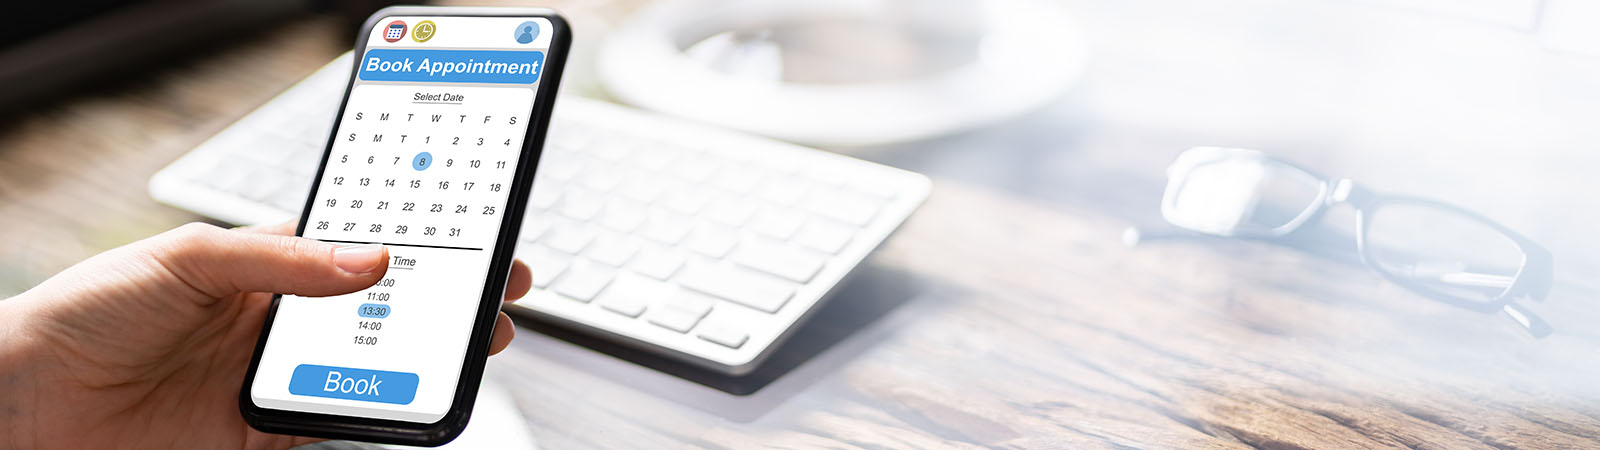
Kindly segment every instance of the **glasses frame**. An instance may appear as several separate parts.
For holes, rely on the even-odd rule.
[[[1168,183],[1163,197],[1162,214],[1167,221],[1184,228],[1226,237],[1259,237],[1275,238],[1288,235],[1321,215],[1332,192],[1332,185],[1326,178],[1294,165],[1268,157],[1258,151],[1242,149],[1211,147],[1195,147],[1182,153],[1167,169]],[[1318,191],[1312,203],[1285,224],[1270,228],[1236,226],[1228,229],[1210,229],[1195,223],[1184,224],[1174,218],[1182,217],[1178,212],[1178,195],[1189,180],[1188,176],[1194,169],[1213,163],[1238,160],[1254,161],[1295,171],[1318,183]]]
[[[1198,232],[1226,237],[1277,239],[1298,231],[1306,224],[1319,219],[1335,205],[1346,204],[1356,211],[1356,243],[1362,262],[1385,279],[1432,300],[1470,310],[1487,313],[1501,311],[1536,337],[1545,337],[1554,330],[1536,315],[1515,302],[1524,298],[1541,301],[1546,297],[1553,283],[1553,257],[1549,251],[1526,237],[1482,215],[1451,204],[1418,197],[1381,194],[1365,188],[1346,178],[1332,179],[1285,161],[1269,157],[1256,150],[1215,147],[1196,147],[1182,152],[1167,169],[1168,183],[1162,200],[1162,215],[1169,223]],[[1467,219],[1499,232],[1513,242],[1522,252],[1523,260],[1510,285],[1496,299],[1486,302],[1470,301],[1426,287],[1416,281],[1397,276],[1377,265],[1367,238],[1377,211],[1396,205],[1406,205],[1435,209]],[[1314,201],[1296,216],[1281,226],[1265,228],[1206,229],[1193,223],[1185,224],[1177,212],[1177,198],[1193,170],[1204,165],[1233,160],[1249,160],[1296,171],[1318,182],[1318,192]]]

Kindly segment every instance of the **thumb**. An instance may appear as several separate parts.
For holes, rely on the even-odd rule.
[[[387,249],[381,245],[337,245],[305,238],[223,230],[214,226],[196,223],[180,227],[152,239],[151,256],[173,276],[213,300],[241,292],[266,292],[312,296],[324,296],[348,293],[374,285],[387,271]]]

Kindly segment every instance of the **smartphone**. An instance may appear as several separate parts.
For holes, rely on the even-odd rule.
[[[372,287],[350,294],[319,298],[280,295],[273,299],[241,389],[240,408],[246,423],[264,432],[434,447],[455,438],[467,424],[485,364],[532,181],[545,137],[570,39],[568,23],[551,9],[515,8],[390,7],[368,18],[357,40],[351,78],[296,234],[334,244],[386,244],[390,259],[386,276]]]

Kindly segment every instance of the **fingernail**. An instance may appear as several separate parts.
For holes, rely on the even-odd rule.
[[[333,251],[334,261],[339,268],[349,273],[362,274],[372,272],[384,262],[383,257],[384,250],[381,244],[363,244],[339,247]]]

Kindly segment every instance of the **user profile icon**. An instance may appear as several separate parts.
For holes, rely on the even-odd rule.
[[[529,21],[519,24],[514,31],[514,35],[516,42],[523,44],[528,44],[533,42],[537,37],[539,33],[539,27],[537,23],[533,21]]]

